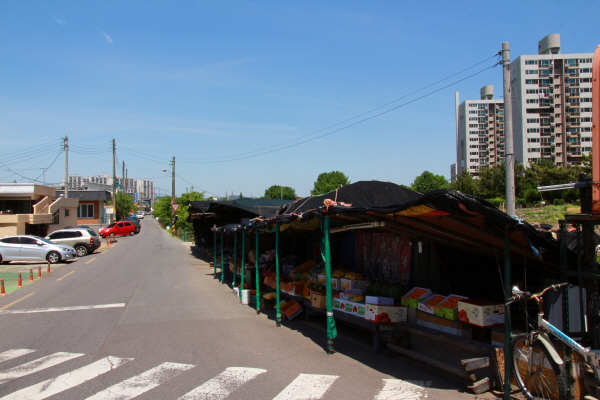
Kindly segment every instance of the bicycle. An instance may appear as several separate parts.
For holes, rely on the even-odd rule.
[[[534,299],[538,306],[537,329],[529,333],[516,334],[511,340],[511,365],[515,380],[525,397],[529,400],[542,399],[563,400],[567,399],[565,383],[561,369],[564,363],[551,341],[550,336],[555,337],[582,357],[584,364],[585,372],[593,374],[594,379],[587,388],[595,398],[600,398],[600,363],[600,350],[593,350],[583,347],[544,319],[543,304],[543,295],[550,290],[557,290],[569,285],[566,282],[549,286],[540,292],[533,294],[521,291],[516,286],[512,290],[513,296],[507,299],[507,305],[517,301]]]

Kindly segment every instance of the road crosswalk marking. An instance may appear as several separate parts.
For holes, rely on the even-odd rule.
[[[0,362],[6,361],[15,358],[34,352],[35,352],[35,350],[23,349],[12,349],[14,350],[10,350],[0,353]]]
[[[317,400],[321,398],[338,377],[339,376],[329,375],[301,374],[281,392],[272,400]]]
[[[0,400],[42,400],[83,384],[102,375],[109,373],[118,367],[134,360],[133,358],[122,358],[107,356],[77,369],[18,390],[4,396]],[[166,362],[135,376],[95,393],[87,400],[128,400],[136,397],[167,382],[183,372],[195,367],[195,365]],[[177,400],[225,400],[232,393],[268,370],[258,368],[230,367],[181,397]],[[322,375],[301,373],[272,400],[318,400],[323,398],[337,379],[337,375]],[[372,399],[377,400],[420,400],[425,399],[432,382],[419,380],[408,381],[397,379],[382,379],[383,387]],[[67,361],[85,355],[80,353],[58,352],[0,372],[0,384],[38,372]],[[0,362],[11,360],[37,351],[23,348],[0,352]]]
[[[131,358],[120,358],[109,356],[88,365],[56,377],[25,388],[3,397],[0,400],[41,400],[74,387],[105,373],[110,371],[134,359]]]
[[[139,375],[133,377],[99,392],[92,396],[87,398],[87,400],[128,400],[140,395],[164,383],[178,375],[182,372],[194,367],[193,365],[166,362]]]
[[[384,387],[375,398],[375,400],[419,400],[426,397],[426,388],[430,387],[432,382],[430,381],[405,381],[397,379],[383,379],[384,383]]]
[[[73,353],[59,352],[54,354],[47,356],[7,370],[0,373],[0,384],[4,383],[13,379],[19,378],[42,370],[61,363],[85,355],[81,353]]]
[[[267,372],[264,369],[252,368],[230,367],[220,374],[178,399],[179,400],[220,400],[225,399],[228,395],[247,382],[253,379],[260,374]]]
[[[0,310],[0,314],[20,314],[33,313],[52,312],[65,311],[86,310],[95,309],[116,308],[120,308],[125,307],[125,303],[116,303],[114,304],[93,305],[85,306],[57,307],[49,308],[28,309],[16,310]]]

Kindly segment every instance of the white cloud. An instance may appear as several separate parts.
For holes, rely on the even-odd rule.
[[[113,41],[111,37],[105,32],[103,32],[103,34],[105,38],[109,44],[113,44]]]

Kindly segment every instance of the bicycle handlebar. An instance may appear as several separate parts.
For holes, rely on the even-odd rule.
[[[529,292],[522,292],[515,295],[511,297],[506,299],[506,304],[509,304],[513,302],[523,300],[523,299],[527,300],[531,298],[535,298],[541,296],[550,290],[557,290],[563,287],[568,286],[568,283],[561,283],[559,284],[551,285],[540,292],[533,294]]]

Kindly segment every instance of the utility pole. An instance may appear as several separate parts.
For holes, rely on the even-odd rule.
[[[122,189],[122,193],[127,193],[126,188],[125,171],[125,163],[123,160],[122,165],[122,173],[123,181],[121,185]]]
[[[64,195],[64,199],[68,198],[68,187],[69,183],[68,176],[68,136],[65,136],[64,141],[63,147],[65,152],[65,176]]]
[[[175,178],[176,174],[175,169],[175,157],[173,157],[172,160],[172,166],[171,164],[172,170],[172,200],[171,204],[176,204],[176,200],[175,183]]]
[[[113,212],[113,221],[117,221],[117,214],[116,193],[116,143],[115,139],[112,140],[113,162],[113,169],[112,190]]]
[[[515,203],[514,154],[512,119],[511,77],[510,68],[510,50],[508,42],[502,42],[502,49],[503,79],[504,99],[505,145],[505,180],[506,202],[506,213],[511,216],[516,216]]]

